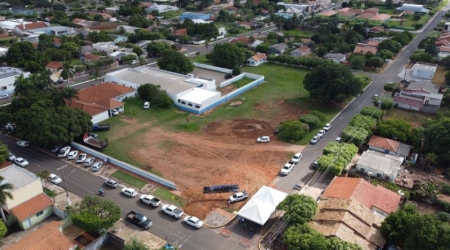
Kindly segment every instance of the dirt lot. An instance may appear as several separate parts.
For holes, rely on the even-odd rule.
[[[130,151],[131,156],[140,163],[151,166],[153,170],[163,173],[164,177],[175,181],[182,195],[192,202],[185,209],[188,214],[193,214],[201,218],[205,218],[207,213],[216,207],[226,207],[226,201],[229,194],[202,196],[203,186],[226,184],[239,184],[241,189],[253,194],[263,185],[268,185],[278,173],[280,168],[288,159],[291,154],[302,150],[305,146],[292,145],[277,141],[273,141],[267,144],[257,144],[255,141],[258,136],[273,134],[273,127],[266,121],[236,119],[232,121],[219,121],[211,123],[205,127],[201,133],[169,133],[160,128],[155,128],[145,135],[135,144],[140,146]]]

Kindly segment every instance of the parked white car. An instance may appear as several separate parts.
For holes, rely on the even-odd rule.
[[[2,99],[6,99],[10,96],[7,94],[1,94],[0,96],[0,100]]]
[[[113,109],[112,111],[111,109],[111,113],[114,117],[115,116],[119,114],[119,111],[115,109]]]
[[[133,188],[123,188],[121,191],[121,193],[129,197],[134,197],[138,194],[137,193]]]
[[[183,210],[180,209],[173,205],[163,205],[162,207],[162,211],[169,215],[174,217],[178,219],[182,217],[184,214]]]
[[[72,160],[76,159],[77,155],[78,155],[78,151],[77,150],[73,150],[75,151],[71,151],[68,155],[68,157],[67,155],[68,160]]]
[[[280,171],[280,174],[283,175],[287,176],[292,170],[294,165],[295,164],[286,163]]]
[[[290,162],[292,162],[296,164],[301,161],[302,157],[302,153],[297,153],[291,158]]]
[[[145,109],[149,109],[150,107],[150,102],[144,102],[143,108]]]
[[[62,148],[61,149],[59,152],[58,157],[62,158],[66,157],[69,153],[71,148],[70,146],[66,146]]]
[[[15,164],[21,167],[25,167],[29,165],[29,162],[26,160],[20,157],[18,159],[17,157],[14,161]]]
[[[8,159],[8,160],[12,162],[13,161],[17,158],[16,157],[14,154],[10,153],[9,152]]]
[[[76,161],[76,163],[84,163],[87,157],[87,154],[83,153],[79,155],[78,156],[78,157]]]
[[[322,135],[324,135],[326,131],[322,129],[323,130],[320,130],[317,134],[317,136],[321,137],[320,138],[324,136]]]
[[[197,228],[197,229],[202,227],[203,225],[203,221],[202,221],[198,218],[194,216],[188,216],[184,218],[184,220],[186,223],[187,224],[196,228]]]
[[[258,140],[255,140],[259,143],[266,143],[270,142],[270,137],[268,136],[263,136],[256,139]]]
[[[58,176],[52,173],[52,174],[49,175],[49,179],[51,183],[52,182],[54,184],[58,184],[62,182],[62,179]]]
[[[91,168],[91,171],[96,172],[103,166],[103,162],[97,162],[93,164]]]
[[[316,144],[320,139],[320,137],[316,135],[316,136],[313,137],[310,142],[312,144]]]
[[[92,158],[87,158],[84,162],[84,167],[89,167],[94,163],[96,158],[94,157],[90,157]]]
[[[323,128],[323,130],[327,131],[331,128],[331,124],[329,123],[325,124],[325,126]]]
[[[27,141],[18,141],[17,144],[18,146],[23,147],[29,147],[29,142]]]
[[[343,140],[342,139],[341,137],[337,137],[335,141],[339,143]]]

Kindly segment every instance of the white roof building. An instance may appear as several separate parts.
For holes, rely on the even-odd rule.
[[[21,69],[13,67],[0,67],[0,94],[9,94],[13,93],[15,88],[14,83],[16,79],[19,75],[23,74],[25,78],[29,77],[30,73],[31,72],[26,72],[21,70]]]
[[[95,50],[108,53],[108,54],[112,53],[120,48],[119,46],[116,46],[114,42],[99,42],[92,45],[92,46]]]
[[[372,177],[381,179],[393,182],[399,173],[400,167],[404,160],[403,157],[380,153],[373,150],[364,151],[357,163],[356,169],[365,174],[369,175]]]
[[[155,10],[159,12],[157,13],[162,13],[171,11],[175,11],[179,10],[179,8],[174,6],[159,4],[152,4],[152,6],[145,9],[146,12],[149,13],[150,13]]]
[[[25,21],[22,19],[10,19],[12,20],[2,21],[0,23],[0,27],[3,29],[10,30],[14,30],[17,25],[24,24],[31,24],[32,22]]]

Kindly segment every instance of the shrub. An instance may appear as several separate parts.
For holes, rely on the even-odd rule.
[[[421,29],[423,26],[423,24],[415,24],[415,27],[413,28],[417,29]]]
[[[310,113],[310,114],[315,116],[318,117],[321,122],[325,122],[327,119],[324,113],[320,111],[316,110],[315,110],[311,112]]]
[[[310,128],[313,128],[317,126],[320,121],[318,117],[314,115],[310,114],[305,114],[300,117],[300,122],[308,124]]]
[[[384,90],[389,92],[393,90],[395,86],[395,84],[393,83],[388,83],[384,85]]]
[[[367,106],[363,108],[360,113],[361,115],[368,116],[374,118],[378,120],[379,119],[383,116],[383,112],[377,108],[372,106],[373,107]]]
[[[441,189],[441,191],[443,194],[447,194],[450,195],[450,185],[448,184],[444,184]]]
[[[362,145],[365,142],[369,135],[369,133],[366,129],[359,127],[351,126],[347,126],[342,132],[342,137],[344,142],[352,143],[358,146]]]
[[[450,214],[445,212],[437,212],[439,213],[435,214],[436,217],[443,222],[450,222]]]
[[[240,74],[241,74],[241,69],[237,66],[233,68],[232,73],[235,77],[236,76]]]
[[[308,134],[310,130],[310,126],[308,124],[304,123],[302,123],[302,128],[306,135],[307,132]]]
[[[305,133],[303,129],[302,123],[298,121],[293,121],[289,120],[282,123],[280,128],[279,137],[283,139],[288,141],[291,140],[298,140],[302,139]]]

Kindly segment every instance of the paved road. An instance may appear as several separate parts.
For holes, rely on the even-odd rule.
[[[429,22],[427,26],[417,33],[417,36],[399,55],[382,73],[373,76],[373,83],[359,96],[351,103],[331,122],[332,127],[316,145],[308,145],[303,152],[303,159],[287,177],[278,177],[275,181],[275,185],[279,188],[291,192],[295,184],[299,183],[303,186],[308,182],[315,172],[310,166],[313,161],[322,155],[322,151],[326,144],[336,139],[347,125],[352,117],[360,112],[363,107],[372,105],[372,99],[375,94],[381,94],[385,83],[401,80],[397,77],[400,72],[409,61],[410,54],[416,50],[419,44],[436,26],[443,18],[441,12],[438,12],[434,18]],[[319,188],[327,187],[327,183],[322,183],[313,181],[311,184]],[[443,8],[448,9],[450,3]]]

